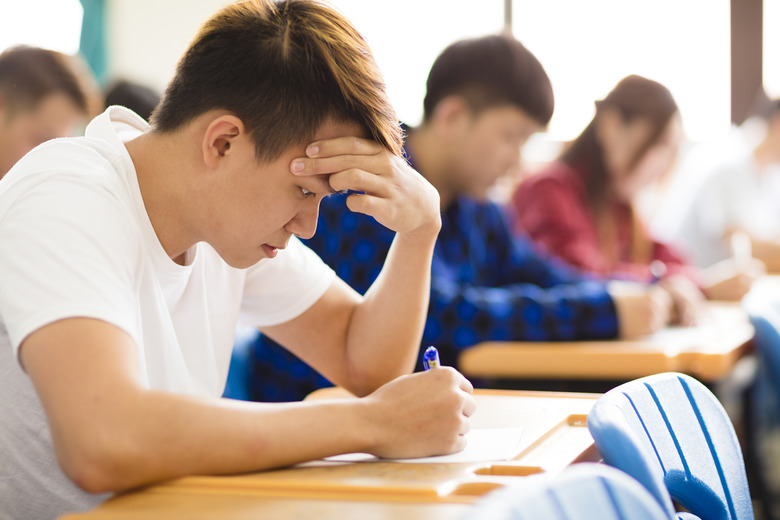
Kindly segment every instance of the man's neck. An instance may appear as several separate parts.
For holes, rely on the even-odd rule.
[[[440,196],[441,207],[446,208],[454,201],[458,194],[451,185],[451,159],[446,145],[434,129],[425,125],[422,125],[409,133],[406,144],[407,151],[411,154],[414,165],[418,170],[437,190]]]
[[[187,202],[188,195],[182,191],[188,185],[182,182],[182,172],[187,169],[186,139],[176,134],[161,134],[148,132],[124,144],[135,166],[140,191],[148,217],[157,236],[167,255],[176,263],[183,264],[187,251],[198,239],[188,231]]]

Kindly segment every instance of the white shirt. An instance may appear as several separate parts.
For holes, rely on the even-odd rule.
[[[334,272],[295,238],[272,260],[263,260],[249,269],[230,268],[209,245],[201,242],[188,251],[186,266],[175,264],[165,253],[146,214],[133,163],[123,143],[149,129],[143,120],[128,110],[113,106],[89,124],[84,138],[58,139],[41,145],[20,161],[0,183],[0,320],[0,519],[52,518],[69,511],[85,510],[106,498],[81,492],[61,471],[55,458],[46,419],[32,384],[18,363],[18,347],[29,334],[51,322],[70,317],[88,317],[103,320],[123,329],[136,343],[144,383],[151,389],[219,398],[224,390],[237,320],[256,327],[283,323],[301,314],[322,296],[334,279]]]
[[[780,233],[780,166],[774,165],[760,169],[744,139],[736,130],[719,149],[714,146],[707,146],[696,155],[694,160],[684,162],[658,216],[653,224],[653,229],[657,234],[681,249],[692,262],[701,267],[707,267],[732,255],[724,236],[728,232],[735,229],[744,229],[752,235],[765,240],[779,240]]]

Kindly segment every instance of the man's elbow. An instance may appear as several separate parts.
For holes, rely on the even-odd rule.
[[[122,442],[101,442],[93,439],[92,443],[88,440],[77,446],[72,446],[66,449],[57,450],[59,464],[66,476],[77,486],[85,492],[96,494],[122,491],[141,484],[137,478],[137,466],[141,459],[133,450],[122,448]]]

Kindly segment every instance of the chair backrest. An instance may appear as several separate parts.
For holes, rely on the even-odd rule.
[[[760,360],[759,367],[763,374],[775,388],[780,388],[780,301],[774,292],[770,296],[764,291],[757,291],[746,296],[743,301],[743,306],[755,331],[753,340],[756,347],[756,353]]]
[[[638,379],[614,388],[599,398],[588,416],[588,427],[605,462],[626,472],[644,485],[662,505],[669,502],[669,495],[686,509],[699,517],[709,519],[747,520],[754,518],[742,453],[732,423],[718,400],[704,385],[684,374],[665,373]]]
[[[526,477],[521,485],[514,485],[501,488],[486,495],[471,509],[464,520],[556,520],[670,520],[670,516],[660,507],[654,498],[642,485],[621,471],[603,464],[581,463],[569,467],[555,477]]]

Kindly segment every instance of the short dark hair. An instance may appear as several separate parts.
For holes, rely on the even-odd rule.
[[[87,114],[87,97],[78,78],[72,57],[56,51],[35,47],[21,45],[9,48],[0,54],[0,93],[6,100],[12,114],[21,110],[34,110],[42,100],[50,94],[61,93],[67,96],[79,110]]]
[[[539,61],[524,45],[510,35],[502,34],[458,41],[447,47],[436,59],[429,73],[424,104],[424,122],[429,119],[438,103],[449,95],[462,95],[474,111],[510,103],[521,109],[543,125],[547,125],[554,111],[554,95],[549,77]]]
[[[225,109],[241,119],[254,141],[258,159],[269,161],[279,157],[289,146],[309,142],[327,117],[354,122],[364,127],[369,136],[396,154],[402,153],[400,125],[388,100],[381,75],[365,40],[344,16],[322,3],[312,0],[249,0],[228,5],[205,23],[179,62],[175,73],[152,117],[153,131],[171,132],[211,109]]]
[[[149,120],[153,111],[159,102],[160,98],[160,94],[150,87],[128,80],[119,80],[114,82],[106,92],[105,99],[105,106],[119,105],[128,108],[146,120]]]

